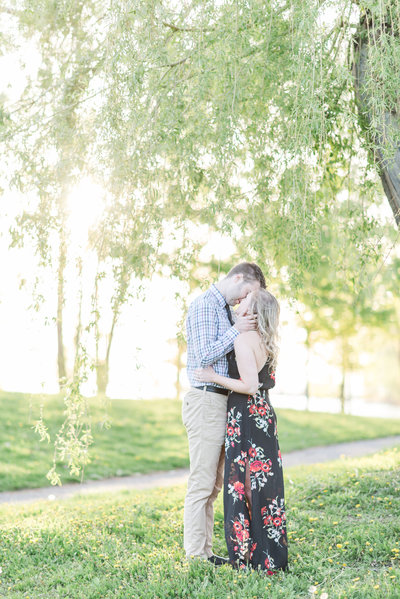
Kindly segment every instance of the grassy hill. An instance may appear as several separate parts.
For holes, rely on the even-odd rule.
[[[0,506],[0,559],[1,569],[0,596],[10,599],[112,599],[168,599],[185,598],[208,599],[311,599],[398,599],[400,595],[400,447],[366,458],[340,461],[292,470],[286,484],[290,572],[267,577],[254,573],[237,573],[227,566],[217,569],[207,562],[186,562],[182,548],[183,487],[137,492],[83,496],[59,502],[41,501],[30,505]],[[223,527],[222,501],[220,496],[217,501],[214,551],[226,555]]]
[[[113,400],[104,405],[99,398],[88,400],[93,422],[94,443],[91,449],[92,463],[87,466],[84,473],[86,480],[160,470],[168,470],[189,465],[186,433],[181,422],[181,403],[173,400],[137,401]],[[49,396],[41,397],[2,392],[0,396],[0,490],[46,486],[48,482],[45,476],[51,465],[53,453],[52,444],[42,443],[32,428],[40,413],[40,405],[43,404],[43,416],[52,438],[60,426],[63,416],[63,403],[61,397]],[[362,418],[353,416],[302,412],[291,410],[277,410],[280,445],[283,453],[297,449],[352,440],[373,438],[400,433],[400,420]],[[65,466],[59,465],[63,482],[78,479],[70,476]],[[101,423],[109,418],[111,422],[111,429],[104,428]]]

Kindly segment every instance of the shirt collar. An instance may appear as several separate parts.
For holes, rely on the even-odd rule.
[[[211,294],[212,293],[217,300],[221,307],[225,307],[227,303],[225,298],[224,297],[214,284],[210,287]]]

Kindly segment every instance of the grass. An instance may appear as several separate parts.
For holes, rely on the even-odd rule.
[[[113,400],[104,406],[99,399],[90,399],[89,404],[93,419],[94,444],[90,449],[92,461],[85,469],[85,479],[95,479],[183,467],[188,466],[188,454],[186,433],[181,422],[181,403],[173,400],[135,401]],[[52,444],[40,443],[39,438],[32,428],[40,413],[40,406],[42,402],[44,419],[53,438],[62,420],[63,403],[60,397],[48,396],[42,397],[2,392],[0,396],[1,419],[0,424],[0,491],[45,486],[49,484],[45,476],[51,465],[53,452]],[[400,420],[362,418],[353,416],[286,410],[277,410],[280,442],[283,453],[312,446],[329,444],[358,439],[365,439],[400,434]],[[78,480],[69,474],[67,468],[60,464],[59,469],[63,482]],[[112,423],[110,430],[102,427],[100,423],[109,417]]]
[[[264,578],[256,572],[238,573],[226,566],[215,570],[208,562],[185,561],[181,546],[184,487],[152,491],[150,495],[143,492],[125,492],[112,495],[87,495],[60,502],[41,501],[34,504],[0,507],[0,557],[1,573],[0,596],[10,599],[172,599],[188,597],[195,599],[279,599],[325,598],[332,599],[398,599],[400,595],[400,479],[400,447],[367,458],[338,461],[323,465],[288,470],[286,480],[290,572]],[[226,555],[223,531],[222,500],[220,496],[217,501],[214,550]]]

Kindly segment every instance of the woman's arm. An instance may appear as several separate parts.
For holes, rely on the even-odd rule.
[[[259,383],[257,367],[255,355],[253,349],[249,343],[246,334],[241,334],[234,342],[236,359],[240,376],[240,380],[222,376],[216,373],[212,367],[197,370],[195,374],[199,381],[209,382],[213,382],[226,388],[239,393],[252,395],[257,392]]]

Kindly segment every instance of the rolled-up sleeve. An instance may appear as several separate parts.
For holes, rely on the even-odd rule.
[[[188,315],[187,322],[187,327],[188,337],[190,336],[194,351],[198,362],[201,367],[209,366],[224,356],[233,349],[233,345],[235,338],[239,335],[239,331],[232,325],[220,338],[217,337],[218,333],[218,319],[217,308],[205,302],[199,302],[193,306]]]

